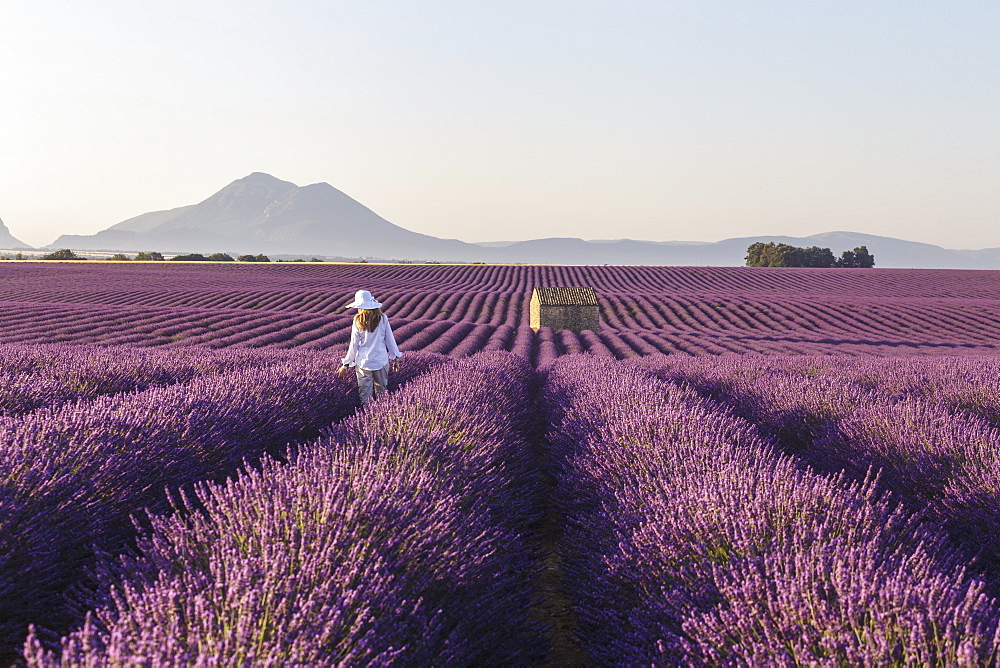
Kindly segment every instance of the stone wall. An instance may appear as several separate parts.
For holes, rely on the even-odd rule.
[[[554,330],[567,329],[578,333],[584,330],[599,331],[599,306],[567,305],[540,305],[533,299],[530,305],[530,326],[536,331],[542,327],[549,327]]]

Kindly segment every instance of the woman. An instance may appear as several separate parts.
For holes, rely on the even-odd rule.
[[[360,290],[356,293],[354,301],[344,308],[357,308],[358,312],[354,318],[348,351],[337,374],[344,375],[350,367],[355,367],[362,407],[367,404],[372,396],[385,390],[388,382],[388,368],[390,361],[394,372],[398,369],[397,360],[401,355],[394,338],[388,319],[381,311],[382,304],[375,300],[368,290]]]

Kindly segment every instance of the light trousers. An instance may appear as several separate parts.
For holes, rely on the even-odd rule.
[[[360,399],[362,406],[367,405],[373,395],[385,391],[388,383],[388,365],[378,370],[370,370],[362,369],[360,366],[356,367],[356,375],[358,383]]]

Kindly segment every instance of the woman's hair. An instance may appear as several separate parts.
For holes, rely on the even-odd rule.
[[[380,309],[358,309],[358,312],[353,319],[359,330],[371,332],[374,332],[378,326],[383,315]]]

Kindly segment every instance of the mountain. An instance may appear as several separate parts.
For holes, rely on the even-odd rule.
[[[144,214],[122,222],[94,235],[63,235],[49,246],[56,248],[70,248],[82,250],[158,250],[162,252],[206,252],[225,251],[242,253],[289,254],[310,254],[328,256],[430,259],[460,259],[476,246],[455,240],[447,240],[412,232],[391,223],[329,184],[319,183],[302,187],[259,172],[235,181],[198,204]]]
[[[31,249],[31,247],[12,236],[1,218],[0,220],[0,249]]]
[[[727,266],[743,266],[747,247],[757,241],[828,247],[836,254],[864,244],[875,257],[877,267],[1000,269],[1000,248],[977,250],[951,250],[932,245],[852,232],[833,232],[804,237],[764,235],[728,239],[717,242],[661,242],[628,240],[584,240],[576,238],[548,238],[516,242],[489,242],[475,244],[416,233],[393,224],[325,182],[301,187],[258,171],[234,182],[198,204],[140,215],[89,236],[63,235],[48,247],[78,250],[189,252],[230,252],[341,257],[478,262],[577,264],[623,264]]]

